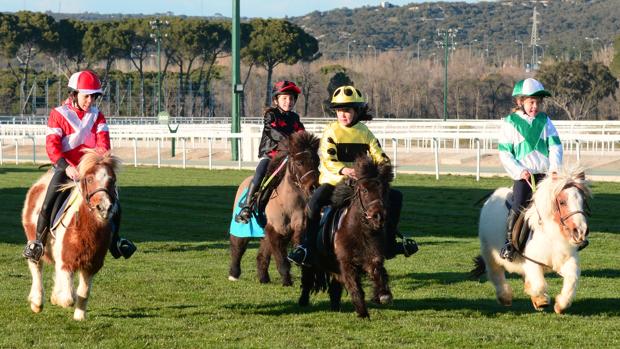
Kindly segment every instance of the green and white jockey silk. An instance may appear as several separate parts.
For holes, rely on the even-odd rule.
[[[521,173],[526,170],[533,174],[542,174],[550,171],[556,171],[561,167],[563,154],[562,145],[557,131],[548,116],[544,113],[538,113],[533,119],[520,111],[506,116],[503,120],[498,147],[502,164],[512,179],[516,180],[520,179]]]

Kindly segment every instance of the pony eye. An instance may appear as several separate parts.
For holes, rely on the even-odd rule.
[[[560,200],[559,203],[561,206],[565,206],[566,205],[566,201],[564,200]]]
[[[86,182],[87,180],[88,185],[89,184],[93,183],[93,178],[91,177],[87,177]]]
[[[362,193],[367,194],[368,192],[368,191],[365,187],[363,190],[362,188]]]
[[[302,166],[302,161],[297,160],[296,162],[295,160],[295,165],[299,167]]]

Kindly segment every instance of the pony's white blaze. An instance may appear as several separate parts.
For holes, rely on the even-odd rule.
[[[577,245],[586,239],[588,228],[585,206],[586,197],[591,195],[588,187],[581,174],[561,174],[554,178],[549,177],[540,183],[536,192],[533,196],[533,204],[525,212],[526,223],[533,231],[524,249],[523,253],[510,262],[499,257],[499,252],[505,241],[506,221],[508,210],[505,203],[511,194],[511,188],[498,188],[485,203],[480,213],[479,232],[481,255],[484,261],[489,280],[494,284],[498,301],[506,306],[512,303],[512,291],[505,278],[505,271],[521,274],[524,278],[526,293],[530,295],[534,307],[539,311],[550,304],[544,272],[551,269],[563,277],[563,285],[561,293],[556,297],[554,308],[556,313],[562,313],[570,306],[575,296],[580,272]]]

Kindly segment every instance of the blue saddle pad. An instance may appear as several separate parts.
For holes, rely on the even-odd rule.
[[[256,214],[254,212],[251,216],[251,220],[246,224],[241,223],[237,223],[234,218],[240,212],[242,207],[241,203],[245,201],[248,189],[246,188],[243,192],[238,201],[235,203],[234,208],[235,208],[232,214],[231,221],[229,229],[230,234],[237,237],[246,238],[260,238],[264,237],[264,231],[258,222],[256,218]]]

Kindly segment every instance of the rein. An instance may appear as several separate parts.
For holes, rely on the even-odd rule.
[[[364,223],[368,223],[372,217],[369,217],[368,213],[368,209],[374,205],[378,204],[376,203],[382,204],[382,199],[376,199],[365,205],[360,194],[360,190],[359,187],[356,187],[354,192],[350,199],[351,199],[351,203],[356,197],[359,201],[362,210],[364,221]],[[358,179],[358,181],[360,180],[362,179]]]

